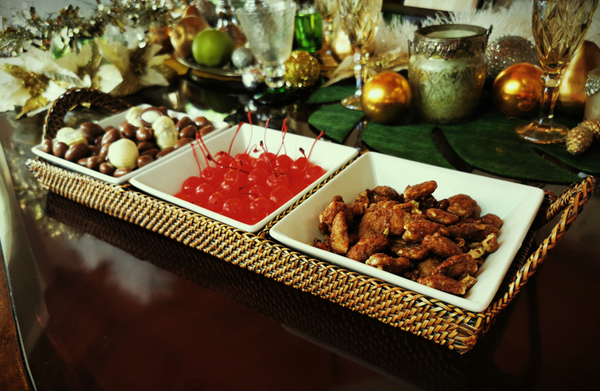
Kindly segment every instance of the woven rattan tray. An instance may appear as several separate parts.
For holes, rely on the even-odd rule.
[[[113,185],[54,166],[39,158],[27,162],[30,170],[46,189],[86,206],[161,234],[191,247],[205,252],[225,261],[364,314],[390,325],[415,334],[462,353],[471,350],[479,339],[487,332],[499,313],[507,306],[540,266],[584,208],[594,189],[595,181],[591,176],[571,186],[558,198],[548,191],[539,213],[491,305],[485,311],[474,313],[389,284],[303,255],[269,240],[268,231],[274,224],[324,185],[329,178],[275,219],[256,235],[235,229],[195,213],[138,192],[129,186]],[[51,138],[62,125],[62,119],[67,111],[78,103],[89,102],[113,109],[118,106],[124,107],[122,102],[87,90],[71,90],[58,99],[49,111],[44,130],[45,136]],[[560,219],[535,251],[530,251],[536,231],[561,213]]]

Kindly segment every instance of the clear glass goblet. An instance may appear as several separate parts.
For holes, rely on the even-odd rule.
[[[376,28],[379,23],[382,5],[382,0],[338,0],[338,7],[341,27],[348,36],[351,45],[354,51],[354,61],[355,65],[354,69],[356,81],[356,93],[343,99],[341,103],[344,107],[354,110],[362,110],[361,100],[364,77],[365,65],[368,59],[367,47],[372,43],[375,33]]]
[[[331,44],[333,40],[334,22],[335,15],[338,9],[338,0],[314,0],[314,4],[322,19],[323,23],[323,47],[319,54],[319,58],[325,68],[332,68],[337,67],[339,63],[333,55]]]
[[[271,90],[283,90],[285,83],[284,77],[285,73],[285,67],[284,63],[289,57],[291,53],[294,35],[294,27],[296,4],[290,1],[281,1],[272,3],[248,1],[244,7],[235,10],[236,14],[250,46],[252,53],[263,69],[266,83]]]
[[[532,25],[537,54],[544,71],[542,78],[544,83],[539,114],[537,118],[531,122],[518,125],[515,131],[518,136],[526,140],[542,144],[559,143],[565,141],[568,132],[568,128],[555,122],[553,118],[553,113],[559,90],[562,70],[567,67],[576,51],[580,48],[592,22],[599,0],[533,0],[533,8]]]

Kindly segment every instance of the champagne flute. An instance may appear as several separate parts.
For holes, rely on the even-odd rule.
[[[542,144],[559,143],[565,141],[568,132],[568,128],[555,122],[553,118],[553,113],[560,86],[562,70],[567,67],[576,51],[580,48],[592,22],[594,14],[598,5],[598,0],[533,0],[533,10],[532,25],[537,54],[544,71],[542,78],[544,83],[539,114],[537,118],[531,122],[518,125],[515,130],[517,135],[526,140]]]
[[[356,86],[356,93],[343,99],[341,103],[345,107],[349,109],[362,111],[362,106],[361,101],[363,82],[363,76],[368,55],[366,48],[372,43],[375,33],[376,28],[379,23],[382,4],[382,0],[338,0],[338,7],[342,30],[349,36],[350,43],[354,50],[354,55]]]
[[[338,9],[338,0],[314,0],[314,4],[322,19],[323,23],[323,47],[319,55],[321,62],[325,68],[335,68],[339,64],[333,55],[331,45],[333,38],[334,23],[333,23],[335,15]]]

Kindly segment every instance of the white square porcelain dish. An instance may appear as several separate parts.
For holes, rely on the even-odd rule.
[[[120,184],[124,183],[136,175],[152,167],[155,163],[150,164],[135,170],[128,174],[120,177],[115,177],[101,173],[78,164],[42,151],[42,143],[32,148],[33,153],[49,161],[58,166],[105,181],[112,184]],[[117,128],[124,122],[127,111],[125,111],[100,121],[97,124],[104,128],[108,126],[113,126]],[[223,121],[213,121],[214,130],[205,136],[205,140],[210,139],[229,127],[227,123]],[[180,119],[189,115],[185,113],[169,110],[167,115]],[[177,149],[160,160],[169,159],[181,152],[184,149]],[[148,103],[137,106],[143,109],[151,107]]]
[[[480,312],[488,307],[523,241],[543,199],[543,193],[541,189],[476,175],[459,172],[380,154],[369,152],[360,157],[342,172],[271,228],[270,233],[273,238],[289,247],[314,257],[389,283],[457,306],[469,311]],[[492,213],[505,220],[499,238],[500,247],[498,251],[488,256],[476,275],[478,282],[462,297],[457,296],[434,289],[394,274],[386,272],[348,258],[310,246],[314,238],[323,238],[318,229],[318,216],[327,206],[335,195],[341,195],[346,203],[351,203],[364,189],[372,189],[380,184],[390,186],[400,193],[409,185],[414,185],[430,180],[435,180],[439,186],[433,194],[438,200],[458,194],[467,194],[477,201],[483,214]]]
[[[252,226],[201,207],[173,196],[180,191],[184,181],[191,176],[199,176],[198,166],[191,148],[185,148],[184,152],[164,162],[160,162],[131,180],[131,184],[150,194],[179,206],[183,207],[247,232],[257,232],[273,218],[286,209],[306,193],[358,154],[357,149],[324,141],[316,141],[311,138],[288,133],[285,137],[285,150],[292,159],[296,159],[301,156],[299,148],[303,149],[308,154],[314,144],[310,162],[321,166],[327,173],[262,220]],[[231,147],[231,156],[245,151],[248,145],[258,146],[262,140],[270,152],[276,151],[281,147],[282,135],[280,131],[254,126],[252,130],[250,124],[244,124],[236,137]],[[206,142],[207,148],[213,155],[220,151],[228,151],[235,134],[237,127],[233,127]],[[206,165],[197,145],[194,149],[200,158],[200,162],[203,169]],[[258,157],[260,152],[249,152],[251,156]]]

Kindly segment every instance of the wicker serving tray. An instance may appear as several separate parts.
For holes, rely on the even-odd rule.
[[[471,350],[479,339],[487,332],[499,313],[507,306],[540,266],[584,208],[595,186],[595,179],[590,176],[568,188],[559,198],[548,192],[536,219],[492,303],[484,312],[474,313],[387,283],[303,255],[270,240],[268,232],[273,225],[320,188],[345,167],[343,167],[270,223],[256,235],[238,230],[195,213],[138,192],[128,186],[113,185],[54,166],[40,158],[27,161],[28,168],[46,189],[86,206],[153,231],[230,263],[364,314],[390,325],[423,337],[462,353]],[[46,137],[53,137],[60,126],[67,110],[82,102],[99,103],[109,109],[122,104],[118,99],[102,97],[98,93],[87,90],[71,90],[58,99],[49,111],[44,130]],[[535,251],[530,252],[535,232],[562,212],[559,221]]]

